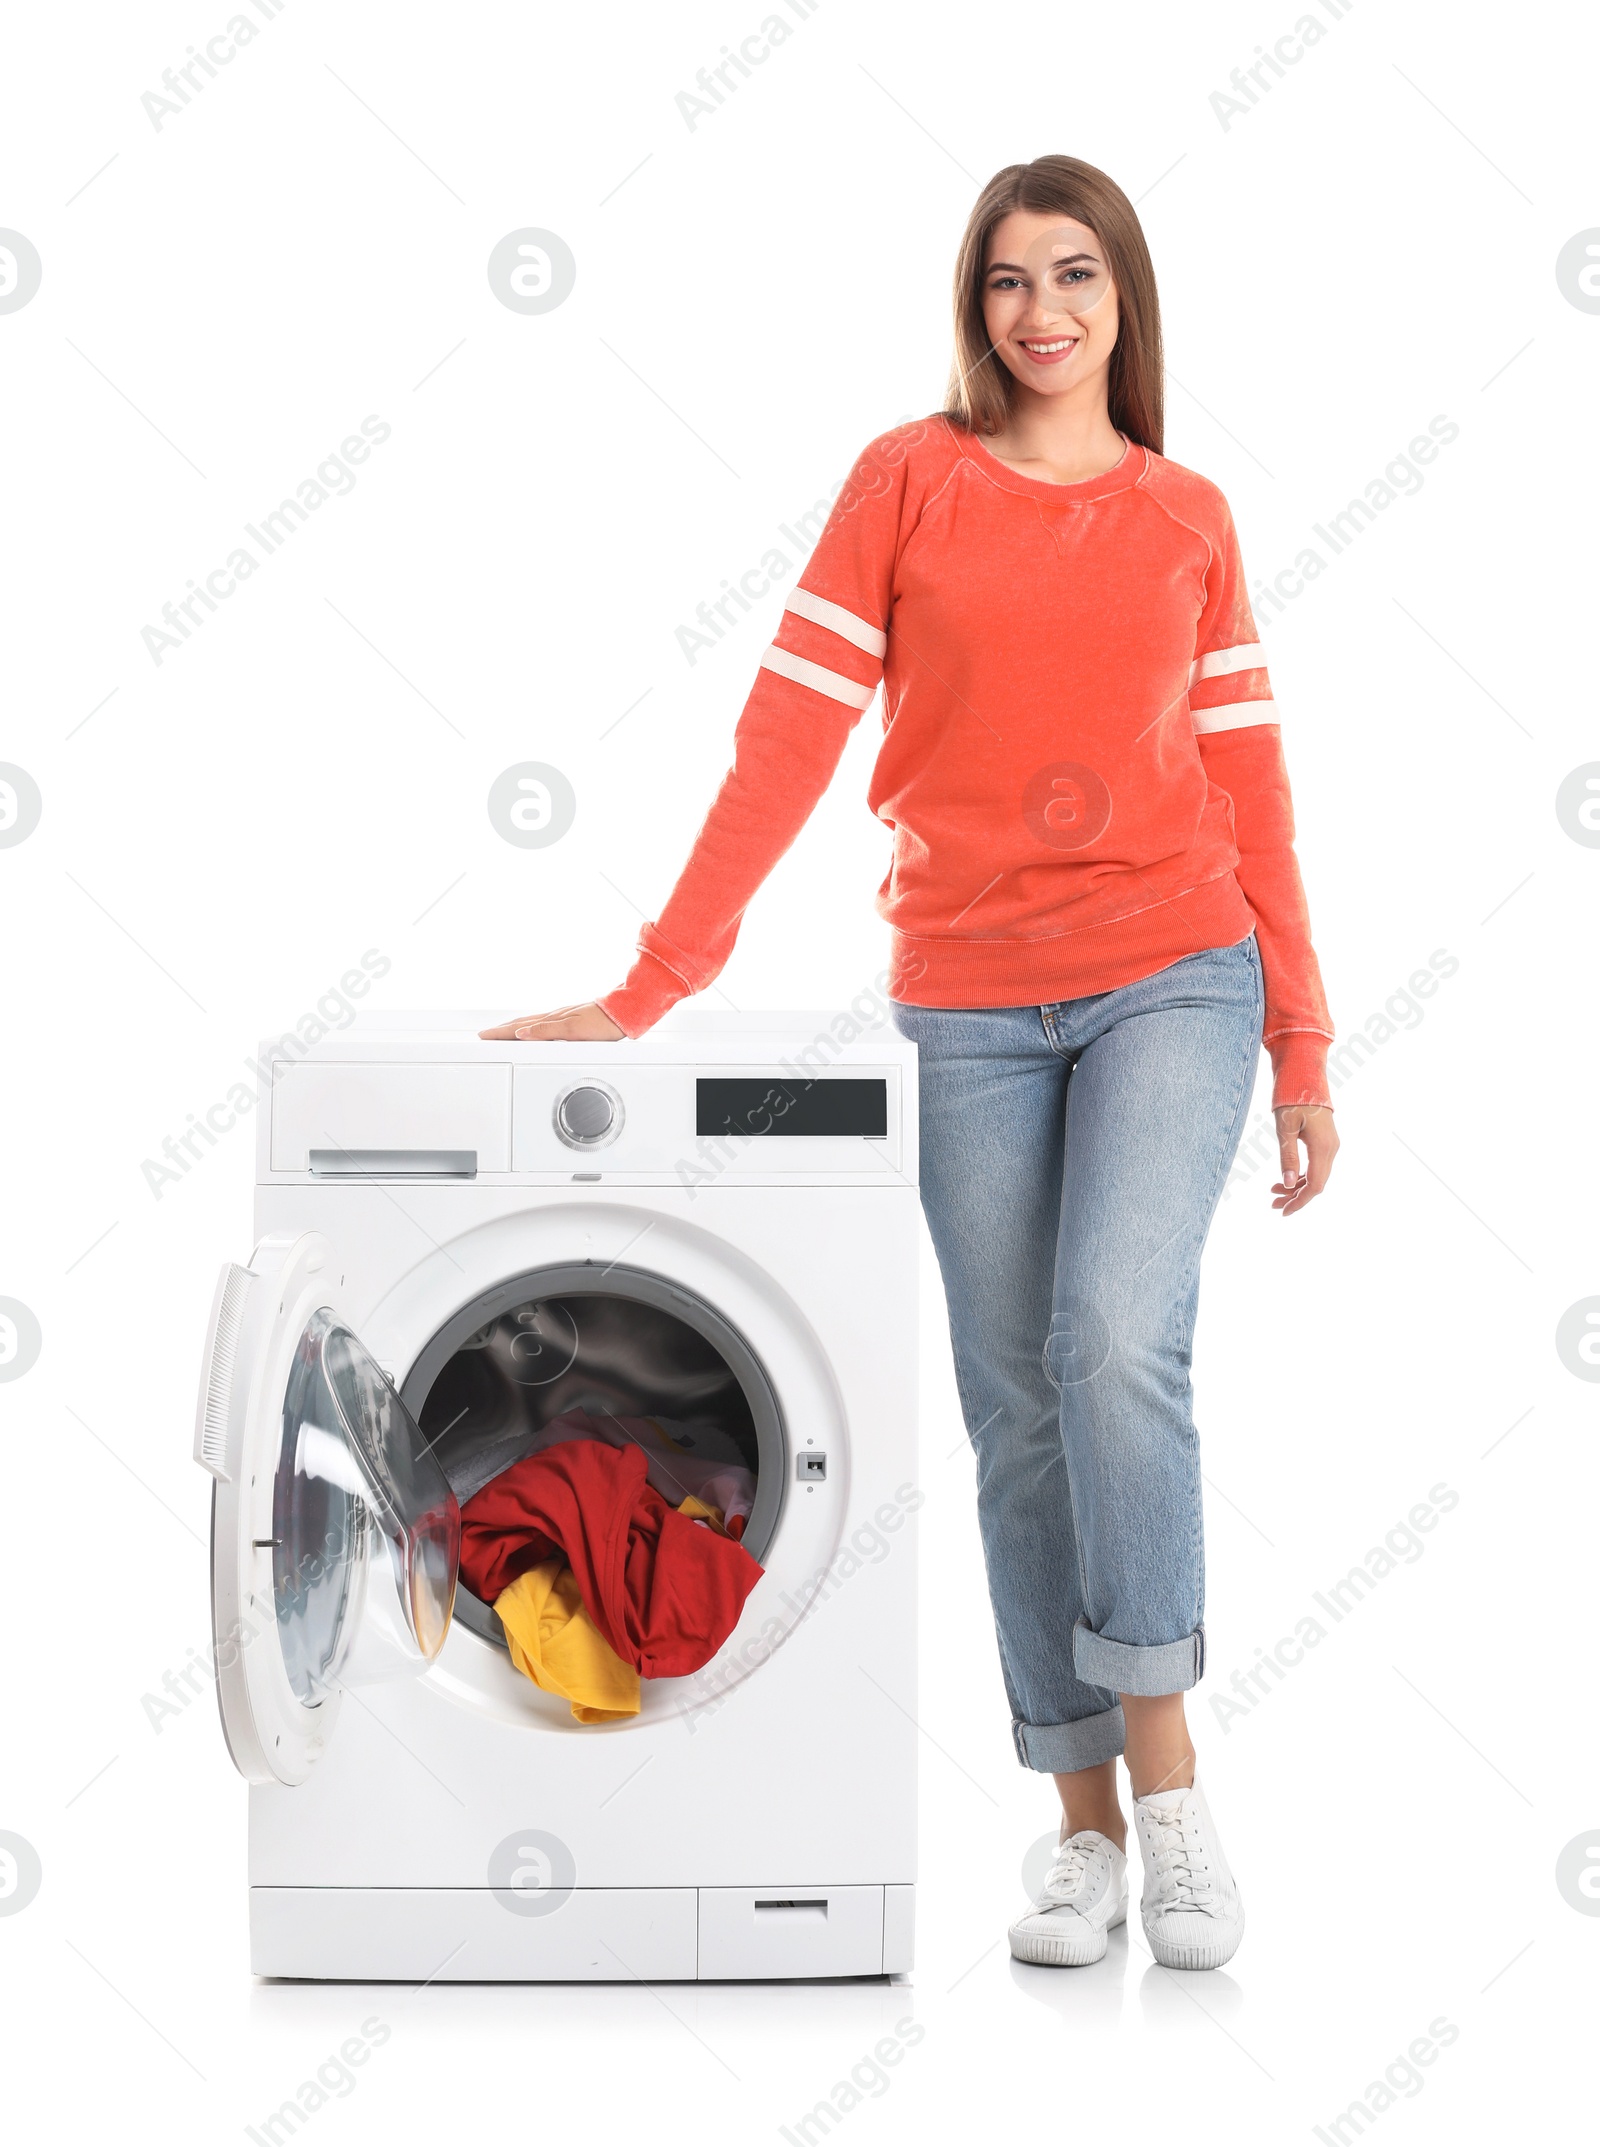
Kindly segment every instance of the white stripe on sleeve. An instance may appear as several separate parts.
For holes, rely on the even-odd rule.
[[[1269,698],[1239,701],[1191,711],[1193,729],[1196,736],[1247,727],[1277,725],[1279,721],[1275,702]]]
[[[1191,663],[1188,683],[1191,687],[1203,679],[1230,675],[1245,670],[1265,667],[1265,659],[1259,641],[1209,653]]]
[[[887,650],[887,637],[882,630],[844,608],[798,585],[787,598],[785,610],[834,632],[865,652],[881,659]]]
[[[761,655],[760,666],[859,710],[865,710],[871,703],[877,687],[858,684],[855,680],[788,652],[773,644]]]

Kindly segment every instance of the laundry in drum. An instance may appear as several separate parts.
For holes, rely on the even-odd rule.
[[[463,1589],[494,1608],[513,1664],[542,1689],[567,1696],[577,1720],[597,1723],[637,1712],[639,1678],[686,1674],[711,1659],[731,1631],[761,1568],[741,1545],[759,1490],[760,1442],[745,1387],[719,1348],[674,1310],[630,1296],[580,1290],[514,1300],[458,1343],[432,1380],[417,1412],[424,1435],[464,1513]]]
[[[614,1652],[585,1609],[573,1570],[560,1558],[550,1558],[526,1570],[497,1597],[493,1606],[502,1626],[513,1665],[541,1689],[569,1700],[572,1718],[585,1724],[627,1719],[640,1712],[641,1679],[637,1670]],[[676,1511],[724,1534],[723,1514],[692,1496],[685,1498]]]
[[[643,1678],[682,1677],[704,1667],[728,1637],[763,1569],[739,1542],[708,1524],[709,1515],[678,1511],[648,1480],[645,1448],[582,1436],[548,1442],[502,1471],[463,1505],[460,1572],[463,1584],[484,1603],[495,1604],[524,1574],[550,1560],[566,1561],[584,1610],[609,1648]],[[699,1494],[685,1493],[699,1507],[715,1504]]]

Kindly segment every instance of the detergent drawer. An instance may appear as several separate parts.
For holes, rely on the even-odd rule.
[[[250,1891],[251,1968],[259,1976],[313,1980],[394,1981],[610,1981],[693,1980],[696,1974],[696,1891],[692,1888],[576,1889],[542,1913],[505,1905],[490,1888],[253,1887]]]
[[[436,1177],[506,1173],[511,1167],[512,1068],[505,1064],[308,1062],[276,1065],[271,1104],[271,1170],[315,1173],[319,1176]]]
[[[699,1894],[699,1975],[702,1980],[784,1978],[876,1975],[883,1972],[884,1887],[874,1885],[837,1887],[701,1888]]]

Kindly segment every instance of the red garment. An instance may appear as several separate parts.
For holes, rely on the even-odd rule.
[[[490,1603],[522,1573],[556,1553],[567,1557],[588,1614],[617,1655],[649,1678],[684,1676],[702,1667],[722,1647],[763,1569],[742,1545],[673,1510],[646,1481],[646,1454],[638,1447],[615,1448],[592,1439],[575,1439],[533,1453],[499,1475],[473,1497],[462,1511],[461,1577],[473,1594]]]

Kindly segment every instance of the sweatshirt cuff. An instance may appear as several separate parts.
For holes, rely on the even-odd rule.
[[[1271,1039],[1267,1046],[1274,1072],[1272,1109],[1296,1106],[1332,1108],[1325,1067],[1331,1039],[1319,1032],[1292,1029]]]
[[[690,995],[690,989],[682,977],[653,955],[642,950],[623,984],[596,1002],[629,1039],[641,1036],[682,999]]]

